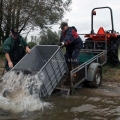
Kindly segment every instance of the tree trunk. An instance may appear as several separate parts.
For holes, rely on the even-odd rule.
[[[2,27],[3,14],[3,0],[1,0],[0,3],[0,47],[2,43],[2,32],[3,32],[1,27]]]

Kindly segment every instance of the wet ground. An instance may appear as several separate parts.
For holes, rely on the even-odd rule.
[[[85,88],[79,88],[75,90],[73,95],[65,96],[57,95],[55,94],[43,100],[52,104],[46,108],[42,109],[44,110],[36,111],[31,113],[23,112],[25,113],[15,114],[8,112],[6,112],[1,110],[0,115],[0,120],[120,120],[120,87],[118,83],[112,82],[104,82],[101,86],[101,87],[97,89]]]
[[[4,110],[0,109],[0,120],[120,120],[120,70],[118,69],[113,69],[109,68],[109,71],[107,70],[109,73],[105,72],[107,73],[103,76],[103,81],[101,86],[97,89],[88,88],[82,87],[84,88],[79,88],[75,90],[73,95],[65,96],[57,95],[55,94],[43,100],[43,101],[51,103],[51,105],[47,107],[43,108],[43,110],[36,111],[32,112],[26,112],[26,111],[22,113],[11,113],[11,111],[2,111]],[[3,71],[3,65],[0,69],[0,78]]]

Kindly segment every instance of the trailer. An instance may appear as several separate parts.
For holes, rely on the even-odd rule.
[[[69,72],[67,65],[65,60],[63,51],[61,47],[56,45],[37,45],[33,47],[30,54],[26,54],[12,69],[13,70],[25,70],[36,71],[34,72],[38,75],[38,79],[41,80],[41,75],[44,75],[44,80],[42,80],[42,84],[39,89],[39,94],[40,98],[46,97],[51,95],[54,91],[54,90],[58,89],[62,91],[66,89],[66,90],[71,92],[72,93],[77,86],[84,81],[87,81],[91,87],[96,87],[96,88],[100,86],[102,78],[102,67],[106,62],[106,51],[104,50],[90,50],[84,49],[80,51],[80,54],[78,59],[79,63],[79,66]]]
[[[101,84],[102,80],[102,66],[106,63],[107,59],[106,54],[106,50],[98,50],[82,49],[80,52],[78,60],[79,64],[80,65],[76,68],[72,70],[71,70],[69,75],[64,75],[60,82],[56,88],[57,89],[61,90],[62,91],[67,91],[67,94],[72,93],[73,93],[74,89],[78,86],[83,82],[86,81],[90,87],[98,88]]]

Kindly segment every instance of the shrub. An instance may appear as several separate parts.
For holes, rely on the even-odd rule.
[[[33,42],[28,42],[28,45],[31,49],[37,44]]]

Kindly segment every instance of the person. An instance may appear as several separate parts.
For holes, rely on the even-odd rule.
[[[23,57],[26,53],[30,53],[31,51],[31,50],[28,45],[26,41],[19,33],[17,28],[12,28],[10,31],[10,36],[4,41],[3,46],[3,51],[5,55],[6,60],[5,64],[5,68],[7,72],[8,71],[18,63]]]
[[[59,45],[61,46],[65,46],[66,47],[66,51],[65,56],[66,62],[68,66],[69,70],[73,70],[72,69],[77,67],[79,63],[78,60],[78,58],[80,51],[83,47],[83,42],[79,35],[77,34],[77,30],[74,26],[70,27],[69,27],[67,22],[62,22],[60,26],[61,30],[62,30],[61,34],[60,41]]]

